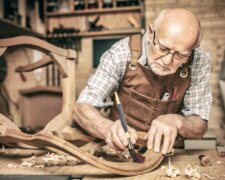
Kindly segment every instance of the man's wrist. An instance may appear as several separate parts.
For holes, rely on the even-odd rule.
[[[101,132],[103,138],[105,139],[106,136],[108,132],[110,127],[111,127],[113,123],[114,122],[108,119],[102,119],[101,123],[99,123],[99,127],[98,128]]]
[[[175,121],[175,125],[177,129],[178,134],[182,134],[183,129],[185,121],[185,117],[181,115],[176,114],[175,117],[176,115]]]

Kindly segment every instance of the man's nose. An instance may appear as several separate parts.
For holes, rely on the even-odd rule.
[[[162,61],[165,66],[171,65],[173,61],[173,55],[175,54],[171,53],[169,53],[161,59],[163,60]]]

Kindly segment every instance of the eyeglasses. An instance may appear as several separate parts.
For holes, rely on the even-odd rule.
[[[161,43],[156,43],[155,40],[155,30],[153,33],[153,43],[156,48],[156,49],[158,52],[160,54],[164,56],[168,55],[169,54],[173,54],[173,58],[178,59],[184,59],[189,58],[192,52],[192,51],[187,54],[183,54],[179,52],[176,51],[172,52],[171,53],[171,49],[169,49],[159,44]]]

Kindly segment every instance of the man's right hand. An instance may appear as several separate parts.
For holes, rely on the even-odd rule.
[[[105,140],[106,142],[109,146],[110,147],[116,150],[123,150],[127,147],[128,143],[127,136],[126,138],[125,132],[121,124],[120,120],[117,120],[109,126],[107,132],[106,130]],[[131,141],[134,145],[135,144],[138,137],[136,132],[135,129],[132,128],[128,126],[128,131],[130,135]]]
[[[73,120],[77,123],[91,135],[101,139],[104,139],[109,146],[110,147],[116,150],[124,150],[128,144],[127,138],[125,134],[125,132],[121,124],[120,120],[118,120],[114,122],[108,119],[107,119],[101,115],[98,109],[87,103],[79,103],[81,104],[76,104],[75,108],[74,106]],[[128,131],[130,134],[131,140],[134,145],[136,143],[137,137],[136,131],[128,126]]]

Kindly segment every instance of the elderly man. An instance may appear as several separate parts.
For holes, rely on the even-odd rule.
[[[110,147],[121,150],[125,149],[128,144],[125,134],[118,117],[115,106],[113,108],[109,118],[105,118],[100,113],[98,109],[105,106],[104,101],[109,95],[117,90],[128,122],[132,143],[136,143],[137,137],[136,130],[147,132],[146,139],[148,148],[152,149],[156,152],[162,151],[163,154],[170,152],[178,135],[189,138],[201,138],[207,130],[207,124],[209,117],[209,111],[212,100],[209,84],[209,79],[211,66],[208,54],[204,50],[199,47],[201,36],[201,27],[197,18],[189,11],[182,9],[166,9],[160,13],[153,25],[149,25],[149,29],[142,38],[141,56],[137,59],[139,46],[137,37],[127,38],[123,39],[116,43],[107,51],[103,55],[99,66],[96,72],[89,80],[87,85],[81,93],[74,109],[74,120],[83,128],[92,135],[105,140]]]

